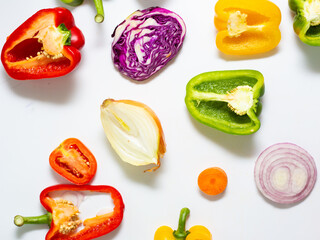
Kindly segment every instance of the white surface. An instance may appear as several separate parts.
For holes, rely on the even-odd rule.
[[[302,44],[292,30],[293,16],[285,0],[274,0],[283,13],[281,27],[282,39],[277,48],[269,53],[248,58],[234,58],[221,55],[215,45],[216,31],[213,24],[215,0],[120,0],[104,1],[106,16],[104,23],[99,25],[94,22],[95,11],[91,0],[86,0],[82,6],[71,8],[77,24],[86,37],[86,44],[82,51],[82,60],[78,68],[67,76],[55,79],[31,81],[16,81],[7,76],[2,66],[0,72],[0,96],[1,118],[0,132],[1,144],[1,166],[0,170],[1,202],[0,239],[12,240],[44,239],[48,226],[27,226],[20,228],[14,227],[13,218],[16,214],[29,215],[43,214],[43,209],[39,201],[39,194],[47,186],[68,182],[51,170],[47,157],[65,138],[77,137],[97,156],[98,170],[92,185],[103,184],[115,186],[122,194],[126,207],[123,222],[117,230],[99,239],[107,240],[111,239],[150,240],[160,225],[177,226],[179,212],[182,207],[190,207],[191,214],[186,227],[200,224],[209,227],[214,240],[268,240],[272,239],[309,240],[319,240],[320,230],[317,215],[320,211],[320,191],[318,182],[307,199],[299,204],[289,207],[272,204],[260,195],[254,183],[253,171],[255,159],[265,148],[275,143],[288,141],[303,147],[312,155],[319,167],[319,130],[320,49]],[[264,97],[260,131],[250,136],[233,136],[217,131],[195,121],[188,113],[184,101],[186,84],[194,76],[202,72],[229,69],[255,69],[261,71],[265,78],[266,91]],[[183,46],[175,60],[149,81],[140,84],[124,79],[113,66],[111,58],[111,35],[115,27],[134,11],[156,5],[162,6],[178,13],[186,21],[187,35]],[[110,146],[104,134],[100,119],[99,107],[103,100],[110,97],[116,99],[130,99],[143,102],[155,111],[162,123],[167,143],[167,151],[160,169],[153,173],[143,173],[143,168],[129,165],[120,161]],[[0,45],[3,46],[7,36],[26,19],[40,9],[66,5],[57,0],[46,1],[40,0],[25,1],[21,0],[13,0],[0,2]],[[207,197],[200,193],[197,186],[197,176],[203,169],[217,165],[226,171],[229,181],[226,192],[218,197]]]

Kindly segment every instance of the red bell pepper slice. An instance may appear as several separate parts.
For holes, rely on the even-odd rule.
[[[18,80],[35,79],[50,78],[62,76],[73,70],[80,62],[81,56],[79,49],[82,48],[85,42],[82,32],[75,26],[74,19],[70,11],[64,8],[60,8],[44,9],[39,11],[29,18],[10,35],[4,45],[1,54],[1,60],[4,67],[9,76]]]
[[[51,167],[59,174],[71,182],[78,185],[83,185],[89,183],[95,175],[97,168],[97,164],[96,160],[94,156],[88,148],[79,140],[75,138],[70,138],[65,140],[50,154],[49,161]]]
[[[58,185],[45,188],[40,195],[40,200],[42,205],[48,212],[47,214],[37,217],[23,217],[19,215],[16,216],[14,222],[17,226],[21,226],[25,224],[42,224],[46,223],[51,227],[46,236],[46,240],[88,240],[102,236],[114,230],[119,226],[123,219],[124,205],[121,195],[116,189],[110,186],[100,185],[102,186],[90,186],[86,185],[82,186],[72,185]],[[113,212],[108,213],[84,220],[80,220],[78,214],[79,212],[77,208],[72,202],[61,199],[54,199],[49,195],[59,191],[87,191],[101,193],[110,193],[112,200],[113,198],[114,207]],[[76,230],[81,225],[84,227],[79,231]]]

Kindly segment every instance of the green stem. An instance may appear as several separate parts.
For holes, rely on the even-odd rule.
[[[62,2],[68,5],[73,6],[78,6],[82,4],[83,2],[83,0],[61,0]]]
[[[20,215],[18,215],[14,217],[14,224],[19,227],[23,226],[25,224],[48,224],[49,228],[51,226],[52,216],[52,214],[48,212],[49,213],[40,216],[30,217],[24,217]]]
[[[67,28],[63,22],[62,24],[60,24],[57,28],[59,32],[63,35],[63,37],[62,41],[64,45],[69,45],[70,47],[71,43],[71,31],[67,29]]]
[[[190,212],[191,211],[187,208],[183,208],[180,212],[179,222],[178,227],[178,229],[173,232],[174,237],[178,240],[184,240],[190,232],[185,230],[186,221],[188,216],[189,216]]]
[[[96,8],[97,13],[95,17],[95,21],[98,23],[102,23],[104,20],[104,10],[102,0],[93,0]]]

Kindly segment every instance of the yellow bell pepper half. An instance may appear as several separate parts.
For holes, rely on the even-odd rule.
[[[236,55],[245,55],[263,53],[272,50],[279,44],[281,37],[279,27],[281,20],[281,13],[279,8],[273,3],[267,0],[219,0],[215,6],[215,13],[216,13],[214,21],[218,33],[216,37],[216,44],[218,49],[225,54]]]

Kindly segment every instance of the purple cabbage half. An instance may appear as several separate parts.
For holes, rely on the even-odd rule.
[[[112,44],[112,57],[115,67],[123,74],[134,80],[141,81],[147,79],[166,65],[169,61],[175,57],[182,45],[186,32],[185,24],[181,17],[175,13],[166,9],[158,7],[153,7],[143,10],[138,10],[133,13],[129,17],[116,27],[112,36],[114,40]]]

